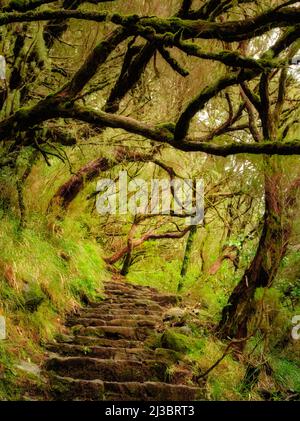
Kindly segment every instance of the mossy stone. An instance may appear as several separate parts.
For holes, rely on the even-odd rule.
[[[193,348],[194,341],[193,338],[191,338],[181,333],[180,333],[174,329],[168,329],[166,330],[165,330],[161,337],[161,346],[164,348],[170,349],[179,352],[186,352]]]

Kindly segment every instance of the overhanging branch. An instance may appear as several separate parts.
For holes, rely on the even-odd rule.
[[[80,120],[97,126],[104,127],[119,128],[131,133],[136,134],[150,140],[168,144],[180,150],[188,152],[202,152],[213,155],[226,157],[226,156],[244,153],[259,155],[259,154],[278,155],[300,155],[300,139],[287,142],[278,142],[246,143],[233,142],[222,145],[215,144],[208,142],[200,142],[188,140],[184,141],[178,143],[174,141],[174,135],[168,130],[160,126],[150,126],[146,124],[128,117],[120,116],[103,112],[97,112],[93,110],[81,107],[73,107],[75,108],[61,110],[62,116],[66,118],[71,118]]]
[[[245,143],[233,142],[222,145],[194,140],[189,139],[179,142],[174,142],[174,135],[166,128],[162,125],[158,126],[149,125],[129,117],[122,116],[98,111],[88,108],[77,106],[71,107],[53,102],[44,102],[43,106],[33,107],[29,110],[21,110],[4,122],[0,123],[0,135],[2,140],[10,135],[15,130],[28,130],[28,125],[31,124],[61,117],[73,119],[81,121],[101,127],[108,127],[118,129],[122,129],[130,133],[138,135],[147,139],[167,144],[177,149],[188,152],[203,152],[212,155],[226,157],[226,156],[245,153],[259,155],[259,154],[278,155],[300,155],[300,139],[296,139],[288,142],[279,142]],[[14,118],[17,114],[18,118]]]
[[[203,89],[187,106],[178,119],[175,129],[175,140],[180,143],[187,135],[192,118],[196,115],[197,112],[201,111],[208,102],[210,100],[218,95],[222,91],[228,87],[244,83],[253,79],[262,72],[257,69],[249,69],[236,73],[232,72],[228,75],[219,79],[213,84]],[[267,51],[262,55],[261,59],[269,58],[274,59],[285,49],[295,42],[299,37],[300,31],[300,27],[299,25],[294,28],[286,31],[280,39]]]
[[[216,39],[231,42],[249,39],[263,34],[275,28],[288,27],[292,24],[300,24],[300,10],[296,7],[287,7],[278,10],[272,9],[261,14],[254,18],[247,19],[243,21],[233,21],[218,23],[201,20],[184,20],[177,17],[166,18],[150,17],[139,17],[138,15],[124,16],[107,12],[91,12],[80,10],[67,10],[63,9],[54,11],[50,10],[40,11],[30,11],[23,13],[14,12],[6,13],[0,13],[0,26],[18,22],[44,21],[56,19],[73,19],[100,22],[109,21],[117,25],[123,26],[127,29],[131,28],[133,35],[138,28],[149,28],[150,33],[154,31],[158,33],[177,33],[182,31],[184,38]]]

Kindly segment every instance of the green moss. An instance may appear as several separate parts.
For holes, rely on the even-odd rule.
[[[197,339],[178,332],[175,328],[171,328],[164,331],[162,335],[160,340],[162,348],[170,349],[178,352],[187,353],[196,349],[201,349],[203,346],[203,342],[201,339]]]
[[[42,28],[40,28],[37,33],[36,40],[35,49],[39,67],[49,66],[49,60],[46,46],[45,45],[44,37],[43,36],[43,32]]]
[[[41,291],[40,285],[36,283],[32,283],[32,284],[28,286],[27,291],[26,289],[23,293],[24,299],[24,308],[30,312],[35,312],[45,299],[46,298],[45,294]]]
[[[179,362],[181,358],[181,354],[176,351],[170,349],[158,348],[155,350],[155,354],[158,359],[161,359],[171,364]]]
[[[166,122],[168,123],[164,123],[157,126],[160,128],[166,129],[168,130],[172,133],[174,133],[176,125],[175,123],[171,122]]]

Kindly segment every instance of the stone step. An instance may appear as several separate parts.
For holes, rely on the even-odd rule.
[[[149,348],[145,348],[140,342],[140,348],[124,348],[120,347],[91,345],[90,346],[71,343],[64,343],[51,343],[46,345],[45,347],[49,352],[64,356],[85,356],[103,359],[118,359],[124,360],[124,359],[140,361],[158,358],[161,361],[167,361],[170,363],[174,364],[179,362],[179,354],[172,350],[168,350],[164,348],[157,348],[153,350]]]
[[[91,302],[87,307],[68,317],[66,325],[70,327],[74,335],[59,335],[54,343],[48,344],[49,356],[42,371],[48,374],[54,398],[60,400],[77,400],[138,401],[142,400],[151,401],[187,401],[201,399],[201,388],[186,386],[193,383],[193,374],[189,366],[183,362],[180,354],[171,350],[158,348],[154,350],[145,347],[144,341],[152,334],[153,330],[159,330],[167,307],[179,305],[177,295],[161,293],[154,288],[130,284],[124,281],[105,282],[104,289],[105,299],[99,302]]]
[[[116,298],[105,298],[103,301],[99,302],[91,302],[89,306],[89,308],[102,308],[102,306],[107,305],[115,307],[116,306],[123,308],[129,306],[130,310],[132,308],[154,308],[163,311],[156,302],[150,300],[134,299],[129,299],[118,297]]]
[[[180,356],[177,352],[163,348],[157,348],[154,350],[140,346],[139,348],[106,347],[104,346],[90,345],[92,346],[64,343],[52,343],[47,345],[46,344],[46,349],[51,353],[63,356],[84,356],[103,359],[111,359],[124,360],[141,361],[155,359],[168,362],[168,364],[177,364],[180,360]]]
[[[114,299],[139,300],[151,300],[155,302],[156,301],[152,299],[152,295],[147,293],[136,293],[124,292],[120,291],[116,294],[115,291],[105,291],[104,295],[103,295],[105,300]]]
[[[104,381],[121,382],[128,382],[133,381],[142,382],[145,378],[149,381],[165,381],[167,377],[167,370],[168,366],[165,362],[154,360],[144,360],[143,362],[123,360],[100,359],[87,357],[54,357],[48,359],[43,367],[48,371],[52,371],[62,377],[70,377],[74,379],[91,380],[99,379]]]
[[[143,347],[143,343],[141,341],[133,340],[125,340],[123,339],[115,340],[104,338],[95,337],[87,336],[82,336],[78,335],[74,336],[65,335],[61,335],[57,340],[58,343],[64,343],[77,345],[92,346],[113,347],[134,348],[138,348]]]
[[[129,340],[136,340],[141,341],[145,339],[152,332],[148,328],[138,327],[114,326],[99,326],[95,327],[90,326],[86,327],[82,327],[75,333],[81,336],[94,336],[100,338],[104,338],[114,340],[124,339]]]
[[[125,309],[133,311],[137,309],[145,309],[153,311],[158,311],[162,312],[165,310],[160,305],[156,303],[149,300],[136,300],[130,299],[132,300],[112,299],[106,299],[101,302],[90,303],[88,308],[106,310]]]
[[[125,294],[120,291],[116,294],[116,290],[112,292],[105,292],[106,299],[104,300],[105,302],[108,300],[111,302],[138,302],[148,300],[148,302],[157,303],[162,306],[174,305],[174,306],[178,305],[180,300],[178,296],[173,294],[146,294],[148,295],[142,294],[140,295],[127,293]],[[93,307],[93,302],[92,305]]]
[[[100,401],[104,400],[104,382],[101,380],[85,380],[59,376],[52,373],[47,372],[46,374],[49,379],[51,393],[55,400],[64,401]]]
[[[116,282],[110,281],[108,282],[104,282],[104,289],[108,289],[121,290],[119,289],[134,291],[147,292],[158,293],[158,289],[149,286],[145,286],[136,284],[132,284],[127,282]]]
[[[106,359],[126,360],[130,360],[141,361],[145,359],[153,359],[158,355],[155,351],[148,349],[142,348],[133,348],[111,347],[91,346],[89,347],[81,345],[68,344],[64,344],[47,344],[47,350],[53,353],[65,356],[86,356],[95,358]]]
[[[131,401],[135,400],[144,401],[194,401],[203,399],[203,392],[200,388],[181,385],[176,385],[160,382],[152,382],[148,381],[143,383],[135,382],[104,382],[104,390],[105,400],[110,401]]]
[[[86,317],[99,318],[106,317],[117,318],[128,317],[128,316],[132,317],[136,317],[145,316],[145,315],[162,319],[163,312],[161,311],[145,309],[146,308],[137,308],[133,310],[131,309],[113,308],[108,306],[107,308],[86,308],[80,311],[80,316],[86,318]]]
[[[51,388],[57,400],[85,400],[96,401],[100,400],[117,401],[131,400],[150,401],[194,401],[203,399],[203,392],[200,388],[181,385],[172,385],[161,382],[110,382],[99,380],[84,380],[58,376],[59,375],[51,375],[50,380]]]
[[[104,289],[104,294],[107,295],[112,295],[119,296],[121,295],[125,297],[129,297],[133,298],[138,297],[144,298],[142,297],[150,297],[155,293],[148,291],[150,292],[144,291],[138,291],[126,288],[121,289],[117,289],[106,287]]]
[[[153,322],[157,323],[162,321],[162,315],[160,314],[148,315],[150,314],[144,314],[144,310],[140,313],[136,314],[138,312],[133,313],[129,311],[121,311],[114,314],[101,313],[87,310],[87,312],[83,310],[79,316],[75,315],[69,317],[66,323],[71,320],[78,318],[82,318],[91,320],[95,320],[100,319],[109,322],[116,320],[124,319],[129,320],[142,320],[146,319]]]
[[[67,326],[71,326],[81,325],[86,327],[91,326],[89,327],[106,326],[114,326],[137,327],[146,327],[153,328],[157,325],[158,321],[156,320],[138,318],[140,319],[133,319],[121,318],[117,319],[105,320],[98,318],[89,318],[77,317],[68,320],[66,324]]]
[[[144,290],[140,289],[130,288],[122,286],[118,287],[119,286],[114,286],[106,285],[104,288],[104,293],[113,293],[117,295],[127,294],[137,296],[150,296],[154,295],[159,294],[159,292],[155,290],[148,289]]]

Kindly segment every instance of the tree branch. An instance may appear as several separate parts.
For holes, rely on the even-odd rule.
[[[181,231],[177,232],[169,232],[158,234],[152,232],[152,231],[145,234],[140,238],[131,240],[131,245],[132,249],[136,248],[141,245],[145,242],[150,240],[171,239],[178,239],[182,238],[191,230],[192,226],[188,226]],[[128,244],[113,255],[109,257],[104,258],[104,261],[109,264],[114,264],[124,256],[129,250],[129,246]]]
[[[128,92],[134,87],[139,80],[156,49],[156,46],[152,43],[146,43],[140,50],[132,59],[128,64],[127,62],[129,59],[130,50],[128,49],[127,53],[124,60],[123,67],[121,73],[106,102],[105,111],[110,112],[118,112],[120,102]]]
[[[93,12],[63,9],[55,11],[50,10],[40,11],[30,11],[23,13],[14,12],[8,13],[0,13],[0,26],[16,22],[26,22],[59,19],[75,19],[99,22],[110,21],[115,24],[124,26],[127,30],[131,30],[133,34],[139,29],[148,27],[151,34],[154,30],[158,33],[165,33],[169,32],[173,34],[183,31],[183,38],[217,39],[229,42],[239,41],[252,38],[263,34],[274,28],[289,27],[292,21],[295,25],[300,23],[300,12],[298,7],[287,7],[279,10],[273,9],[267,11],[253,18],[247,19],[243,21],[233,21],[218,23],[201,20],[184,20],[177,17],[166,18],[150,17],[140,17],[136,15],[123,16],[118,14],[112,14],[108,12]]]
[[[255,69],[249,70],[242,71],[237,74],[235,73],[231,73],[227,76],[221,78],[212,85],[205,88],[190,102],[178,119],[175,129],[175,142],[181,142],[187,135],[191,120],[195,116],[197,112],[201,111],[208,101],[220,93],[224,89],[237,84],[242,84],[243,82],[251,80],[260,74],[260,70]],[[300,32],[300,25],[291,30],[287,30],[285,34],[266,52],[262,55],[261,59],[270,58],[275,58],[284,49],[298,39]]]
[[[84,87],[88,82],[97,72],[100,66],[106,61],[108,57],[112,52],[120,43],[126,39],[128,35],[126,31],[121,28],[119,28],[114,31],[110,33],[107,37],[96,46],[87,58],[83,64],[75,74],[70,82],[67,83],[55,96],[66,98],[69,100],[73,99]]]

